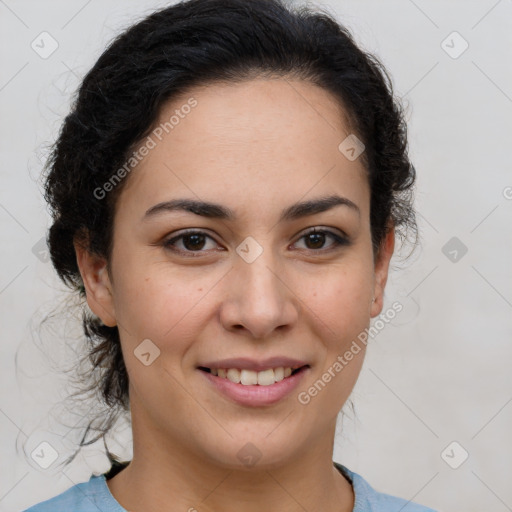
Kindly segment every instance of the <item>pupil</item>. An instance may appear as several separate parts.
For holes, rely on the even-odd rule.
[[[204,235],[198,234],[192,234],[190,235],[186,235],[183,240],[184,245],[187,249],[192,250],[197,249],[195,250],[202,248],[202,243],[204,246]],[[190,240],[194,240],[195,238],[195,242],[193,241],[192,244],[186,242],[188,241]],[[196,247],[198,243],[200,247]]]
[[[316,246],[312,248],[318,248],[322,246],[323,244],[323,238],[325,235],[321,233],[312,233],[308,235],[309,239],[309,240],[313,239],[313,245],[315,245]],[[318,244],[315,244],[315,238],[317,243],[320,242],[319,247]]]

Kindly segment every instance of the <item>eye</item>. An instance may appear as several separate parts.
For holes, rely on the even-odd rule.
[[[345,246],[350,244],[349,239],[345,236],[339,235],[338,233],[328,230],[313,228],[307,232],[298,239],[300,240],[304,239],[306,241],[306,245],[310,244],[304,249],[308,250],[312,250],[318,253],[321,249],[325,242],[326,238],[330,237],[334,242],[328,248],[322,250],[331,250],[341,246]]]
[[[193,257],[195,252],[207,252],[202,250],[206,244],[206,239],[212,240],[217,245],[213,238],[201,231],[193,230],[188,230],[164,242],[164,247],[176,252],[187,253]],[[184,248],[178,248],[177,245],[181,245]]]
[[[163,242],[164,248],[194,257],[195,253],[208,252],[208,248],[204,250],[208,240],[214,241],[214,246],[219,246],[213,238],[204,232],[196,230],[188,230]],[[330,230],[313,228],[300,237],[299,240],[305,239],[306,243],[305,250],[310,250],[316,252],[321,252],[333,250],[340,246],[345,246],[351,244],[348,238]],[[327,249],[323,248],[326,239],[330,237],[333,241]],[[213,246],[210,250],[216,250]]]

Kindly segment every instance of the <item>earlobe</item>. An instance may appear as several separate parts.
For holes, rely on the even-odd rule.
[[[384,296],[384,292],[388,276],[390,261],[394,251],[395,241],[395,231],[394,226],[391,226],[382,241],[375,264],[374,297],[372,301],[370,312],[372,318],[380,314],[383,308]]]
[[[91,253],[81,244],[75,241],[74,245],[79,269],[86,292],[87,303],[94,314],[100,318],[105,325],[112,327],[117,325],[115,314],[112,285],[106,267],[106,260],[103,258]]]

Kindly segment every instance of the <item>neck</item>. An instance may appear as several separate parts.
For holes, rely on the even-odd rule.
[[[167,512],[180,511],[199,512],[258,512],[262,510],[270,512],[303,512],[307,510],[322,510],[328,512],[353,512],[354,496],[351,484],[333,465],[332,459],[335,425],[324,435],[318,436],[295,456],[284,463],[261,467],[256,463],[253,467],[232,468],[216,463],[204,454],[196,454],[182,443],[169,441],[170,436],[133,424],[134,454],[130,464],[107,482],[110,492],[124,509],[134,512],[142,512],[147,510]]]

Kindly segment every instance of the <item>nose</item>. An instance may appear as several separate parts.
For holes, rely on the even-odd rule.
[[[293,291],[293,284],[286,279],[286,274],[282,268],[277,268],[270,251],[264,250],[256,260],[250,263],[239,257],[235,260],[233,269],[229,274],[225,297],[220,309],[220,320],[225,329],[229,331],[246,330],[254,339],[264,339],[271,336],[274,331],[281,331],[289,329],[296,323],[299,317],[300,300]]]

